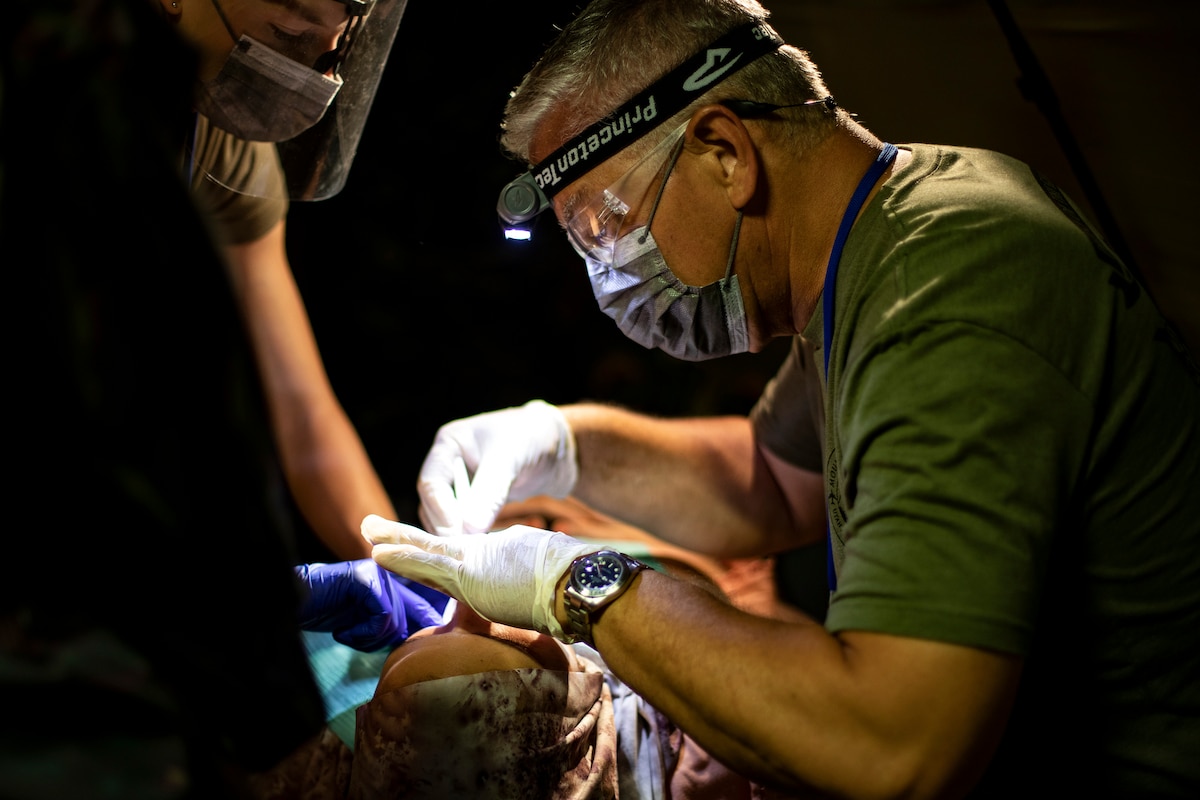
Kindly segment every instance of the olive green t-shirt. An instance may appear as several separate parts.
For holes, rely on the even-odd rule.
[[[248,142],[210,124],[203,115],[198,115],[193,147],[194,157],[190,166],[190,186],[198,208],[211,220],[215,241],[221,245],[242,244],[256,240],[265,234],[286,215],[289,202],[281,164],[274,144],[267,142]]]
[[[1081,213],[1021,162],[982,150],[912,145],[913,160],[889,178],[855,225],[845,245],[837,280],[828,387],[822,381],[822,310],[818,311],[752,414],[760,441],[788,461],[812,468],[819,456],[826,478],[837,580],[825,623],[832,632],[852,629],[931,639],[1025,657],[1021,696],[990,776],[1007,790],[1092,787],[1115,793],[1186,795],[1200,789],[1200,383],[1193,363],[1139,281],[1084,224]],[[1027,783],[1037,762],[1052,777]]]

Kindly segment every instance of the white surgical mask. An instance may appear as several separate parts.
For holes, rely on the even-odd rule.
[[[323,116],[342,85],[342,78],[325,75],[243,35],[238,41],[216,77],[201,84],[196,101],[197,109],[215,125],[244,140],[276,142],[289,140],[316,124]]]
[[[585,258],[593,292],[602,311],[615,321],[624,335],[648,348],[657,348],[681,360],[698,361],[746,352],[749,347],[747,320],[737,277],[732,269],[742,217],[739,210],[725,277],[700,288],[685,284],[672,272],[647,227],[640,227],[623,236],[615,243],[610,264],[593,257]]]

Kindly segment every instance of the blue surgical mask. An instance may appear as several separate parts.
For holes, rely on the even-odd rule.
[[[672,272],[647,226],[639,227],[617,240],[609,258],[585,257],[593,293],[602,311],[615,321],[624,335],[647,348],[657,348],[680,360],[699,361],[746,352],[749,348],[747,320],[737,277],[732,269],[742,217],[739,210],[731,247],[726,274],[722,279],[701,287],[687,285]]]

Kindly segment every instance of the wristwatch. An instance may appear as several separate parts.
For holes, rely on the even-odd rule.
[[[606,606],[622,594],[628,587],[636,574],[649,566],[620,552],[613,550],[603,550],[575,558],[570,567],[564,595],[565,606],[568,620],[566,628],[569,643],[580,641],[592,645],[591,632],[592,626]]]

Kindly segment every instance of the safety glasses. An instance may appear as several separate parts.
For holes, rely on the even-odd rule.
[[[656,191],[648,218],[652,217],[682,144],[688,122],[685,122],[652,148],[619,179],[587,204],[570,206],[564,210],[564,225],[569,239],[575,250],[584,258],[611,265],[616,241],[634,225],[628,223],[631,211],[643,207],[652,190]]]

